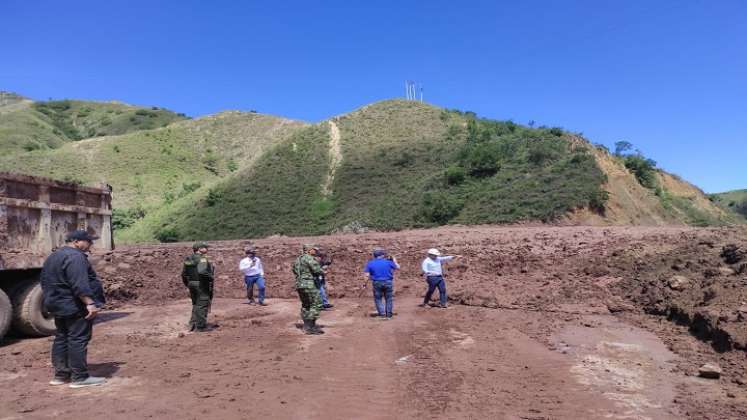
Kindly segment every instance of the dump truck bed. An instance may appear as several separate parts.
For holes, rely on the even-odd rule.
[[[47,178],[0,172],[0,270],[21,270],[41,267],[44,260],[52,250],[63,244],[65,235],[74,229],[83,229],[101,238],[96,243],[96,250],[111,250],[113,246],[111,220],[111,188],[102,184],[100,188],[84,186],[75,183],[59,181]]]

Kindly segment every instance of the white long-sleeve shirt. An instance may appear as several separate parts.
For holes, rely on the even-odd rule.
[[[243,272],[245,276],[264,276],[263,266],[260,257],[249,258],[251,257],[245,257],[240,261],[239,266],[239,270]]]
[[[455,256],[438,256],[435,260],[428,257],[423,261],[422,266],[422,271],[428,276],[441,276],[443,273],[442,262],[452,260]]]

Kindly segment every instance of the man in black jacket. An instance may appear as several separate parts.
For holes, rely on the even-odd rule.
[[[50,385],[59,385],[70,383],[70,388],[77,388],[105,384],[106,379],[102,377],[93,377],[88,374],[87,359],[87,346],[92,336],[93,320],[104,303],[103,287],[91,265],[86,254],[97,238],[82,230],[77,230],[67,234],[65,246],[55,251],[46,260],[41,271],[41,283],[45,310],[54,317],[57,330],[52,347],[52,363],[56,373]]]

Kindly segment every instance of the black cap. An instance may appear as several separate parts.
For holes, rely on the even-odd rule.
[[[89,234],[86,230],[76,230],[69,233],[66,238],[66,242],[81,241],[87,241],[92,242],[95,240],[99,239],[99,237],[94,235]]]

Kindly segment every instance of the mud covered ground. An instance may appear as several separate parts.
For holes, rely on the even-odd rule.
[[[236,268],[246,241],[216,242],[210,252],[218,267],[217,297],[212,316],[221,327],[208,334],[182,334],[190,307],[178,276],[182,259],[189,251],[189,244],[129,247],[92,258],[106,285],[112,308],[97,327],[89,358],[96,372],[112,377],[109,386],[84,391],[49,387],[49,339],[13,340],[0,348],[0,418],[73,418],[80,409],[89,415],[113,418],[335,418],[528,418],[537,419],[614,418],[747,418],[746,355],[744,341],[747,324],[746,230],[739,229],[551,227],[473,228],[450,227],[432,230],[302,238],[270,238],[253,242],[266,266],[270,307],[243,305],[243,282]],[[301,335],[289,266],[305,241],[321,244],[334,258],[328,285],[336,307],[322,316],[328,333],[320,338]],[[360,273],[373,245],[385,246],[404,266],[396,281],[396,318],[391,322],[369,317],[372,305]],[[445,310],[416,308],[425,287],[418,271],[425,249],[432,247],[463,256],[446,271],[451,307]],[[698,378],[698,368],[706,363],[717,364],[724,372],[718,380]]]

